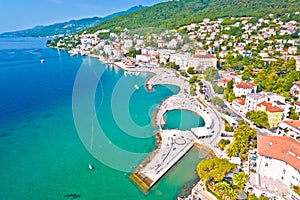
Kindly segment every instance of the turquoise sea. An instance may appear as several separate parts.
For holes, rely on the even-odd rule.
[[[29,38],[0,38],[0,188],[0,199],[40,199],[44,200],[59,199],[97,199],[101,200],[116,199],[174,199],[183,192],[183,188],[195,182],[197,178],[195,169],[198,162],[205,157],[205,153],[194,148],[165,175],[145,196],[129,179],[130,172],[155,148],[155,134],[156,127],[153,126],[152,116],[158,104],[164,99],[177,92],[178,88],[171,86],[156,86],[154,92],[147,92],[143,85],[151,74],[129,74],[117,68],[100,63],[96,58],[83,57],[79,56],[70,57],[67,52],[45,47],[45,39]],[[194,125],[195,115],[184,113],[184,129]],[[180,114],[167,115],[167,122],[176,127]],[[94,170],[87,169],[89,164],[95,166]],[[123,151],[114,152],[110,146]],[[134,89],[136,84],[140,85],[139,89]],[[41,63],[42,58],[45,62]]]

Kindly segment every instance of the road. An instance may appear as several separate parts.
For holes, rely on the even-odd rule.
[[[238,121],[242,120],[242,119],[250,124],[251,127],[256,129],[258,135],[262,135],[264,136],[272,134],[272,132],[268,130],[263,128],[259,128],[253,124],[250,120],[246,118],[239,113],[234,110],[228,102],[225,102],[225,106],[221,109],[224,109],[225,112],[229,114],[228,115],[234,118]],[[217,95],[214,91],[212,86],[210,82],[208,81],[203,81],[207,88],[206,92],[207,96],[211,99],[215,96]]]

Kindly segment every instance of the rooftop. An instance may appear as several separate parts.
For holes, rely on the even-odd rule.
[[[300,143],[294,139],[289,137],[281,136],[258,136],[258,154],[264,156],[272,158],[283,161],[287,163],[292,166],[298,170],[300,170]]]
[[[218,81],[221,83],[227,83],[231,81],[231,79],[223,78]]]
[[[248,82],[236,82],[235,85],[235,87],[240,88],[247,89],[251,89],[257,86],[256,85],[256,84]]]
[[[245,105],[245,99],[243,98],[239,98],[235,99],[236,103],[240,104],[241,105]]]
[[[273,106],[272,103],[268,103],[264,101],[262,103],[258,104],[259,107],[262,106],[266,107],[266,111],[271,112],[282,112],[285,110],[277,106]]]
[[[300,120],[286,120],[284,121],[281,122],[284,123],[300,131]]]
[[[216,55],[214,54],[209,54],[205,55],[201,54],[196,54],[192,56],[194,57],[192,58],[216,58]]]

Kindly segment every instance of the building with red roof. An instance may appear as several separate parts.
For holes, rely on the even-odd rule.
[[[188,64],[189,67],[195,67],[195,70],[200,71],[204,71],[209,67],[213,67],[217,68],[217,58],[215,54],[205,54],[207,55],[199,54],[194,54],[196,55],[192,55],[189,59]]]
[[[218,80],[218,85],[222,87],[227,87],[227,83],[231,81],[233,79],[226,78],[222,78]]]
[[[278,193],[279,194],[292,195],[287,193],[294,193],[290,190],[291,186],[300,186],[300,143],[292,138],[288,137],[280,136],[258,136],[258,154],[256,162],[257,167],[256,168],[256,184],[262,188],[270,190]]]
[[[275,105],[273,104],[275,103],[271,103],[264,101],[263,102],[257,105],[257,111],[262,111],[266,112],[266,113],[268,117],[268,122],[270,126],[270,128],[275,127],[277,127],[280,122],[282,121],[284,112],[284,109],[281,108]]]
[[[242,82],[238,82],[234,83],[234,86],[233,91],[236,97],[246,96],[247,94],[256,93],[257,91],[257,85],[253,83],[247,82],[246,82],[240,81]]]
[[[281,122],[278,126],[277,131],[277,135],[282,136],[288,136],[293,138],[300,142],[300,120],[292,120],[288,119],[290,120],[285,120]]]
[[[239,112],[239,113],[243,113],[244,111],[245,102],[245,98],[237,98],[233,100],[232,104],[232,108]]]

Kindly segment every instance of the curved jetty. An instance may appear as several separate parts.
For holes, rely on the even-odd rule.
[[[130,177],[138,186],[145,193],[183,156],[189,151],[194,144],[200,145],[203,144],[205,138],[205,143],[212,144],[222,129],[220,119],[217,114],[205,101],[198,98],[192,97],[189,94],[190,90],[190,86],[188,82],[174,70],[168,68],[148,67],[128,67],[123,63],[114,63],[121,68],[128,71],[145,72],[152,72],[154,75],[146,81],[146,87],[149,91],[153,91],[153,86],[162,84],[165,85],[174,85],[179,87],[180,91],[176,94],[166,99],[159,105],[159,109],[154,116],[155,117],[154,122],[159,128],[157,135],[157,140],[158,148],[153,151],[137,168],[131,175]],[[187,131],[181,131],[176,129],[170,130],[162,130],[161,126],[165,125],[165,119],[164,119],[166,112],[174,109],[187,110],[192,111],[204,119],[205,127],[197,127]]]

